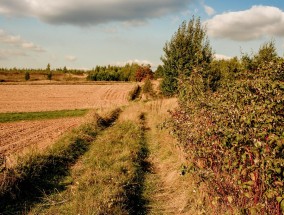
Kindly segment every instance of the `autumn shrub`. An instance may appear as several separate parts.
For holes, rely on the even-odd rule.
[[[235,74],[235,78],[223,83],[215,92],[206,89],[206,83],[198,71],[193,71],[190,77],[184,78],[183,82],[179,83],[179,108],[172,113],[174,132],[185,150],[191,163],[187,170],[194,171],[208,186],[208,193],[217,212],[221,213],[224,210],[238,208],[239,212],[246,214],[260,213],[265,214],[282,214],[284,210],[284,136],[283,116],[284,99],[283,68],[283,60],[278,60],[259,65],[257,70],[244,70]]]
[[[141,67],[140,65],[136,71],[136,75],[135,73],[136,79],[136,81],[141,82],[142,80],[149,79],[153,79],[154,75],[153,71],[151,70],[151,66],[149,65],[142,65]]]

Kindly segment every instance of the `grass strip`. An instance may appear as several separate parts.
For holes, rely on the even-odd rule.
[[[74,110],[62,110],[54,111],[34,112],[26,112],[6,113],[0,113],[0,123],[13,122],[17,121],[30,120],[34,120],[53,119],[69,117],[77,117],[84,116],[88,111],[88,109],[76,109]]]
[[[89,150],[74,167],[71,176],[72,183],[69,185],[69,189],[57,194],[45,197],[45,201],[33,209],[30,214],[96,214],[146,214],[145,206],[148,202],[142,197],[143,187],[144,175],[148,166],[145,161],[148,154],[146,145],[144,121],[145,119],[144,114],[140,115],[141,123],[137,124],[132,121],[120,121],[110,128],[102,133],[91,145]]]
[[[63,138],[63,139],[56,143],[49,149],[42,153],[37,152],[26,156],[19,160],[18,165],[13,169],[7,169],[0,174],[0,214],[22,214],[27,212],[35,203],[40,202],[42,197],[57,191],[63,190],[66,188],[66,184],[60,182],[69,174],[70,167],[78,160],[78,158],[82,155],[89,149],[91,142],[93,142],[97,135],[99,133],[114,122],[118,117],[121,109],[117,109],[108,116],[102,119],[100,116],[96,115],[94,120],[90,123],[84,125],[75,131],[70,135]]]
[[[141,88],[138,84],[136,85],[135,85],[133,89],[128,93],[128,99],[129,101],[133,101],[139,98],[139,97],[141,93]]]

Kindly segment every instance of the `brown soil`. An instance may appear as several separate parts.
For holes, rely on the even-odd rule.
[[[57,110],[90,108],[105,108],[124,105],[128,103],[128,93],[132,88],[134,84],[113,84],[111,85],[0,85],[0,112],[25,112],[46,111]]]
[[[85,119],[84,117],[77,117],[75,118],[66,118],[49,120],[35,121],[28,121],[9,123],[0,123],[0,155],[3,154],[8,158],[21,152],[25,149],[28,149],[34,147],[40,149],[44,148],[51,144],[63,134],[64,132],[69,131],[83,123]]]

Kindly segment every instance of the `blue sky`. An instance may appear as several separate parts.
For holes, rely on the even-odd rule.
[[[127,62],[150,63],[154,68],[161,63],[160,58],[163,54],[163,47],[166,41],[170,40],[172,36],[183,20],[189,20],[193,15],[200,16],[203,23],[207,25],[209,39],[217,58],[239,56],[241,51],[249,53],[256,52],[261,44],[272,39],[275,41],[279,55],[283,57],[284,49],[284,0],[242,0],[238,1],[232,0],[223,1],[219,0],[145,0],[141,1],[129,0],[48,0],[0,0],[0,67],[37,68],[45,68],[49,62],[52,68],[64,67],[71,68],[92,68],[98,65],[122,65]]]

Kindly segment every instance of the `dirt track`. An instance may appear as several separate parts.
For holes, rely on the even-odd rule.
[[[132,89],[133,85],[131,84],[114,84],[110,85],[0,85],[0,112],[27,112],[46,111],[57,110],[72,109],[95,108],[105,108],[115,106],[119,106],[127,104],[128,100],[127,101],[128,92]]]

